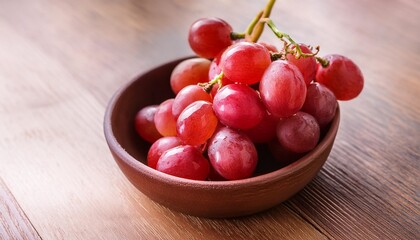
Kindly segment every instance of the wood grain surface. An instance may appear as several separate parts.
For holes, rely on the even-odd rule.
[[[154,203],[133,187],[125,178],[112,158],[103,136],[102,121],[107,102],[119,87],[141,72],[165,62],[192,54],[186,41],[189,24],[201,17],[214,16],[223,18],[239,31],[244,30],[257,11],[264,7],[266,1],[190,0],[161,1],[143,0],[88,0],[59,1],[49,0],[0,0],[0,178],[0,238],[5,239],[274,239],[420,239],[419,181],[420,135],[420,2],[413,0],[376,1],[359,0],[351,1],[304,1],[278,0],[271,16],[280,28],[300,42],[321,46],[321,54],[336,53],[348,56],[360,66],[365,77],[365,89],[356,100],[341,103],[341,123],[337,138],[329,159],[314,181],[290,200],[268,211],[247,217],[231,219],[204,219],[179,214]],[[269,42],[275,38],[266,31],[261,38]]]

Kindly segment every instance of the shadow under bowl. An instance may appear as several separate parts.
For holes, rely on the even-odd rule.
[[[134,117],[139,110],[147,105],[158,104],[166,99],[174,97],[169,84],[170,75],[175,66],[186,58],[182,58],[162,65],[140,75],[117,91],[110,101],[107,107],[104,120],[104,134],[110,150],[116,162],[124,174],[134,186],[151,199],[158,203],[176,211],[195,216],[214,218],[233,217],[248,215],[269,209],[288,199],[305,187],[317,174],[327,159],[331,150],[338,130],[340,118],[340,112],[339,108],[327,131],[315,148],[296,161],[284,167],[248,179],[228,181],[201,181],[185,179],[162,173],[147,166],[147,153],[150,145],[138,136],[134,127]]]

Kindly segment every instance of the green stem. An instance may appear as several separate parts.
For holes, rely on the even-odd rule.
[[[261,35],[263,31],[264,27],[264,22],[259,21],[252,30],[252,31],[250,34],[250,41],[255,42],[257,42]],[[275,0],[269,0],[263,12],[263,13],[259,19],[268,18],[269,18],[272,9],[275,3]]]
[[[230,34],[230,38],[233,40],[241,39],[245,38],[246,34],[245,33],[231,32]]]
[[[213,87],[216,83],[219,85],[219,89],[222,85],[221,80],[222,79],[224,75],[223,70],[221,73],[217,75],[210,81],[206,83],[199,83],[198,85],[202,87],[205,92],[210,93]]]
[[[325,68],[326,67],[329,65],[329,61],[327,59],[320,57],[317,56],[315,57],[317,61],[321,64],[321,66]]]
[[[260,20],[264,12],[263,10],[261,11],[257,14],[257,15],[251,22],[248,26],[246,30],[245,31],[246,35],[250,36],[252,33],[256,25]]]
[[[290,43],[291,44],[295,46],[296,52],[295,57],[298,59],[302,57],[312,57],[316,55],[319,51],[319,46],[316,47],[316,52],[314,53],[303,53],[302,50],[298,44],[287,34],[283,32],[282,32],[277,28],[272,20],[268,18],[262,18],[260,21],[267,24],[269,27],[273,32],[280,40],[284,41],[284,38],[288,40]],[[287,50],[286,48],[286,52],[287,54]]]

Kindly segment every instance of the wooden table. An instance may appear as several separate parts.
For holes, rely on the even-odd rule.
[[[238,31],[244,30],[257,11],[264,7],[265,1],[239,1],[217,0],[210,1],[96,0],[39,1],[1,0],[0,8],[0,239],[420,239],[419,181],[420,137],[420,3],[414,0],[376,1],[357,0],[353,1],[277,1],[271,17],[279,27],[299,41],[321,46],[321,54],[338,53],[348,56],[360,66],[365,76],[365,89],[355,101],[341,102],[342,119],[335,145],[327,162],[314,181],[288,201],[268,211],[248,217],[232,219],[205,219],[188,216],[169,210],[153,202],[133,187],[123,175],[112,158],[103,136],[102,122],[107,102],[118,88],[137,74],[161,63],[192,54],[186,41],[188,26],[199,17],[216,16],[225,19]],[[262,40],[272,41],[274,37],[266,30]]]

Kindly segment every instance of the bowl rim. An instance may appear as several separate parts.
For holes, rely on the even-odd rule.
[[[276,181],[304,168],[311,163],[311,159],[314,160],[313,156],[317,156],[327,148],[330,141],[333,141],[338,130],[340,119],[340,109],[338,101],[336,113],[330,124],[329,129],[316,147],[299,159],[286,166],[271,172],[244,179],[219,181],[195,180],[187,179],[160,172],[155,169],[151,168],[145,164],[131,156],[119,143],[114,134],[111,123],[115,107],[127,89],[129,88],[143,76],[154,70],[186,58],[180,58],[180,59],[162,64],[141,73],[125,84],[116,91],[110,99],[105,112],[103,125],[105,138],[109,147],[119,158],[136,171],[148,176],[150,178],[159,179],[159,181],[167,183],[171,185],[180,185],[187,186],[191,188],[204,188],[208,189],[223,188],[236,189],[246,185],[260,185],[263,183]]]

